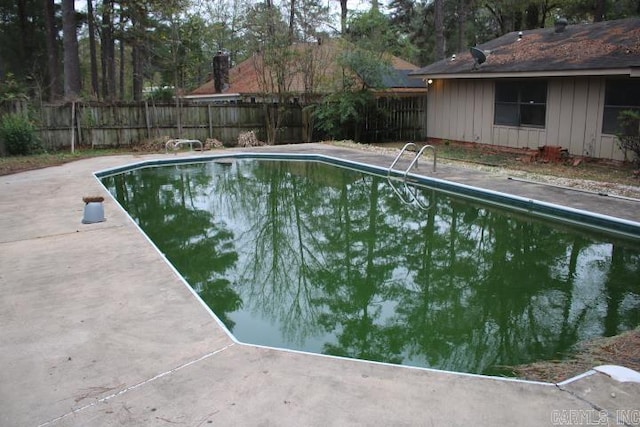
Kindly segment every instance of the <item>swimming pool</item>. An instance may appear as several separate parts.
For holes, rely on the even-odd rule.
[[[566,356],[577,342],[597,336],[612,335],[640,324],[640,244],[635,224],[432,179],[413,176],[408,190],[396,179],[389,180],[377,168],[317,157],[240,156],[195,163],[191,160],[153,162],[98,174],[106,187],[231,332],[240,342],[376,361],[483,374],[508,374],[508,366]]]

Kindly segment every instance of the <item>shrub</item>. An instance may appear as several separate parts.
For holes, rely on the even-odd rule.
[[[625,152],[625,156],[627,151],[631,151],[636,156],[633,160],[635,164],[640,165],[640,111],[634,110],[627,110],[620,112],[618,118],[618,127],[619,131],[617,135],[620,148]]]
[[[370,91],[363,90],[355,92],[346,91],[333,94],[328,96],[323,103],[317,106],[313,113],[313,117],[316,122],[316,128],[329,137],[335,139],[359,139],[359,127],[364,119],[367,107],[373,105],[373,97]]]
[[[164,86],[155,89],[148,95],[148,99],[156,102],[160,102],[160,103],[164,102],[168,103],[173,101],[175,93],[173,89],[169,87]]]
[[[22,114],[7,114],[0,121],[0,140],[4,145],[6,152],[10,155],[26,155],[34,153],[41,149],[40,143],[35,133],[35,127],[26,115]]]

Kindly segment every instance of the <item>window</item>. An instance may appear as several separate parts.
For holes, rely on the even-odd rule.
[[[602,133],[609,134],[617,134],[620,130],[618,127],[618,117],[619,113],[625,110],[636,110],[640,111],[640,79],[635,79],[630,78],[624,79],[607,80],[605,90],[605,101],[603,117]]]
[[[545,127],[546,117],[547,82],[538,80],[497,81],[495,85],[495,111],[494,124],[498,125],[519,126]]]

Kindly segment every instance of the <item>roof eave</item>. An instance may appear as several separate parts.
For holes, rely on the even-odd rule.
[[[477,71],[461,73],[428,73],[412,74],[420,77],[424,80],[431,79],[487,79],[502,78],[555,77],[593,76],[606,76],[619,75],[633,77],[640,77],[640,67],[626,67],[624,68],[601,69],[565,70],[533,71],[486,72]]]

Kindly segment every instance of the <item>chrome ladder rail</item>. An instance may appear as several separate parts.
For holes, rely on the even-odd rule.
[[[432,205],[432,201],[430,199],[428,204],[422,201],[417,192],[417,188],[408,182],[403,180],[404,193],[394,184],[394,180],[390,177],[387,178],[388,183],[396,195],[400,200],[404,204],[410,206],[417,205],[421,209],[426,211],[430,209]],[[433,190],[432,193],[433,196]]]
[[[409,142],[404,145],[404,146],[395,158],[394,160],[388,169],[387,174],[388,178],[390,176],[391,172],[396,164],[397,164],[401,157],[408,148],[413,147],[415,152],[416,148],[417,150],[417,146],[414,142]]]
[[[417,167],[418,161],[423,154],[427,149],[431,149],[433,152],[433,172],[436,172],[437,156],[435,147],[431,145],[425,145],[418,151],[403,174],[401,179],[405,190],[405,195],[400,191],[393,182],[391,174],[394,168],[406,150],[413,148],[416,152],[417,146],[414,142],[409,142],[403,147],[387,170],[387,180],[392,189],[404,204],[411,205],[415,204],[420,208],[424,210],[430,209],[431,203],[427,205],[419,199],[415,186],[412,191],[408,182],[408,175],[413,168]],[[406,196],[407,193],[409,197]]]
[[[417,153],[414,157],[409,166],[404,172],[404,179],[406,180],[407,177],[412,168],[417,165],[420,158],[427,149],[431,149],[433,153],[433,172],[436,172],[437,162],[437,156],[435,147],[431,145],[424,145]],[[396,165],[404,153],[406,151],[410,148],[413,148],[415,152],[417,150],[417,146],[414,142],[410,142],[405,144],[392,163],[389,167],[387,171],[387,176],[389,177],[393,169]]]
[[[165,153],[168,153],[169,149],[178,150],[182,146],[188,144],[191,152],[193,150],[193,143],[199,144],[201,153],[204,149],[203,144],[200,140],[184,139],[171,139],[166,142],[165,147]]]
[[[435,147],[431,145],[424,145],[416,155],[413,160],[410,164],[408,168],[405,170],[404,175],[405,180],[406,180],[409,173],[413,167],[417,165],[419,158],[421,157],[425,150],[430,149],[433,151],[433,172],[436,172],[437,158]]]

